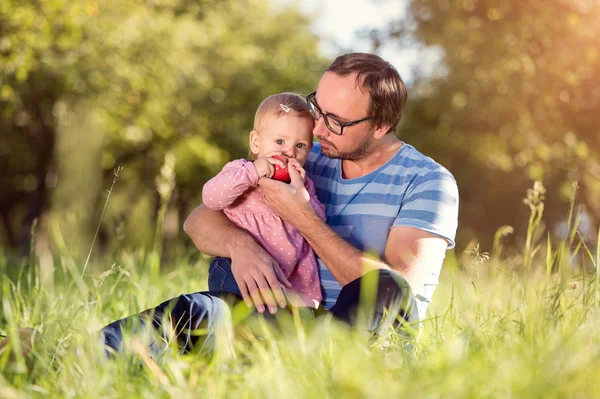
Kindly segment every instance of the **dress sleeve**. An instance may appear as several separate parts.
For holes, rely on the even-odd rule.
[[[202,193],[202,200],[204,205],[213,210],[222,210],[234,203],[236,199],[244,193],[248,188],[256,186],[258,181],[258,172],[253,162],[245,160],[235,160],[225,165],[221,172],[211,179],[204,185]]]
[[[310,202],[315,211],[325,222],[327,219],[325,207],[318,199],[316,193],[315,187],[313,181],[306,176],[305,183],[305,187],[309,194]]]

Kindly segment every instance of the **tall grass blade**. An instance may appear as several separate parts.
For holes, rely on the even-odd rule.
[[[88,254],[81,273],[81,277],[84,276],[95,244],[101,225],[113,189],[118,179],[119,174],[123,168],[119,166],[113,170],[113,180],[110,188],[107,190],[108,194],[103,207],[101,214]]]

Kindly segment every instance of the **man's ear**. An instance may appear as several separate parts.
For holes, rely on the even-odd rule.
[[[257,131],[253,130],[250,133],[249,140],[249,144],[250,150],[253,154],[257,155],[259,152],[259,145],[258,143],[259,139],[259,135]]]
[[[388,132],[390,130],[390,126],[388,125],[378,125],[373,132],[373,137],[376,139],[380,139],[384,137]]]

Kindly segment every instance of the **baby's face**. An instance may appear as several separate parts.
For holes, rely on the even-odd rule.
[[[303,166],[312,147],[313,137],[312,131],[314,126],[313,118],[306,116],[293,115],[271,116],[267,117],[262,129],[257,135],[251,136],[251,141],[250,145],[252,150],[258,157],[267,156],[271,153],[277,151],[282,153],[288,157],[294,158]]]

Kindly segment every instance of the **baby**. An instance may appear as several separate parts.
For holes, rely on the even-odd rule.
[[[304,98],[294,93],[280,93],[268,97],[261,102],[255,114],[254,127],[249,136],[250,154],[253,161],[241,159],[227,163],[220,173],[205,184],[202,194],[204,206],[216,210],[222,210],[232,222],[252,235],[255,239],[279,265],[293,288],[286,290],[286,295],[292,306],[318,308],[322,298],[316,259],[312,249],[295,227],[282,220],[265,202],[263,192],[257,183],[261,177],[274,178],[281,180],[286,180],[285,168],[295,168],[299,173],[310,196],[310,203],[322,219],[326,219],[325,208],[317,199],[313,182],[306,177],[303,166],[312,147],[314,122]],[[229,284],[229,288],[222,284],[218,288],[241,296],[237,284]],[[215,270],[212,264],[209,273],[209,285]],[[231,273],[230,269],[225,272],[221,268],[220,273]]]

